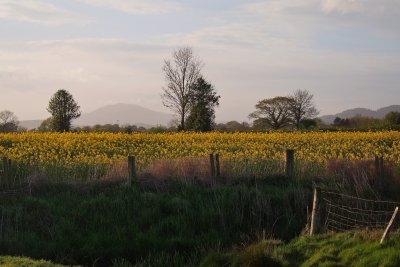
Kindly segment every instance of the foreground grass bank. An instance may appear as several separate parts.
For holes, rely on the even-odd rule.
[[[378,240],[383,231],[365,231],[363,232],[355,232],[318,235],[314,237],[302,236],[286,244],[284,242],[276,240],[265,240],[249,246],[231,251],[221,251],[211,253],[203,258],[200,263],[197,263],[201,258],[193,258],[191,263],[183,259],[183,257],[176,254],[155,257],[150,256],[146,259],[143,259],[135,264],[132,264],[125,259],[116,259],[112,261],[110,265],[116,267],[143,266],[185,266],[218,267],[222,266],[231,267],[240,267],[244,266],[253,267],[263,267],[267,266],[272,267],[298,266],[305,267],[317,266],[346,267],[350,266],[359,267],[374,267],[378,266],[391,267],[400,266],[400,232],[393,233],[389,241],[383,245],[379,245]],[[61,266],[43,260],[35,261],[27,258],[23,258],[4,256],[0,256],[0,266],[36,266],[51,267]]]
[[[108,266],[120,258],[133,264],[141,262],[146,266],[197,266],[203,257],[211,251],[229,249],[238,244],[250,243],[261,239],[264,232],[266,237],[288,240],[298,235],[306,224],[306,208],[310,201],[312,184],[286,181],[282,176],[274,180],[267,181],[256,180],[245,183],[213,187],[177,184],[170,184],[159,191],[158,187],[146,187],[137,185],[132,187],[117,184],[55,185],[43,185],[34,187],[31,195],[10,196],[0,195],[0,209],[2,220],[0,239],[0,253],[4,255],[22,255],[38,259],[45,258],[61,264],[74,264]]]
[[[379,241],[382,231],[375,231],[371,232],[355,232],[319,235],[311,238],[303,236],[287,244],[280,241],[272,240],[266,240],[247,247],[239,251],[214,253],[207,256],[203,261],[200,266],[204,267],[225,266],[236,267],[243,266],[260,267],[267,266],[271,267],[276,266],[300,266],[305,267],[318,266],[345,267],[349,266],[360,267],[374,267],[379,266],[391,267],[400,266],[400,232],[394,233],[389,241],[383,245],[379,245]]]
[[[44,260],[34,260],[29,258],[23,257],[22,257],[1,256],[0,257],[0,266],[9,267],[19,267],[23,266],[30,267],[62,267],[62,265],[52,263],[48,261]]]

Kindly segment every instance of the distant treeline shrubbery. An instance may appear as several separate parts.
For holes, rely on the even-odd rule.
[[[301,120],[299,130],[314,131],[318,131],[322,130],[327,131],[368,131],[391,130],[400,130],[400,112],[390,112],[382,119],[380,119],[357,115],[351,118],[342,119],[337,116],[332,124],[323,123],[320,119],[307,119]],[[156,133],[159,132],[173,132],[177,131],[177,127],[173,126],[168,127],[162,126],[152,127],[150,128],[138,127],[134,125],[125,125],[121,126],[117,124],[107,124],[105,125],[97,125],[90,127],[77,127],[73,129],[74,131],[95,132],[121,132],[125,133],[144,132]],[[228,132],[239,132],[262,131],[270,131],[274,129],[265,125],[261,125],[256,123],[251,124],[247,122],[241,122],[235,120],[224,123],[217,123],[214,128],[215,131]],[[281,130],[293,130],[293,127],[288,126]]]
[[[359,115],[351,118],[342,118],[336,117],[332,124],[323,123],[320,119],[308,119],[300,121],[300,130],[313,131],[368,131],[391,130],[400,130],[400,112],[390,112],[382,119],[367,117]],[[130,125],[108,124],[100,125],[98,124],[93,126],[73,127],[72,132],[99,132],[122,133],[126,133],[145,132],[152,133],[173,132],[177,131],[177,126],[172,126],[166,127],[161,125],[148,128],[142,126]],[[223,123],[219,123],[215,124],[214,131],[229,132],[270,131],[274,129],[255,123],[251,124],[247,122],[241,122],[234,120]],[[20,127],[17,118],[14,116],[12,121],[4,122],[0,121],[0,133],[13,132],[19,132],[28,131],[27,129]],[[44,121],[41,126],[30,131],[47,132],[52,131],[50,127],[48,127],[48,121]],[[286,127],[281,130],[294,130],[290,127]]]
[[[219,103],[219,97],[212,86],[200,76],[194,83],[190,96],[192,109],[188,110],[187,114],[179,121],[171,122],[172,126],[166,127],[161,125],[149,128],[133,125],[110,124],[78,127],[73,127],[73,120],[80,116],[80,108],[69,93],[65,90],[58,90],[50,100],[47,110],[53,115],[43,121],[40,126],[32,131],[45,132],[55,131],[60,132],[97,132],[128,133],[141,132],[158,133],[162,132],[189,131],[201,132],[214,131],[232,132],[241,131],[262,131],[281,130],[285,131],[300,130],[318,130],[333,131],[342,130],[346,131],[353,130],[357,131],[380,130],[400,130],[400,112],[393,111],[386,114],[384,118],[380,119],[358,115],[351,118],[344,118],[336,117],[332,123],[328,124],[316,117],[319,113],[313,101],[313,95],[306,90],[297,90],[290,96],[278,96],[261,100],[255,105],[255,111],[249,114],[249,118],[254,120],[251,124],[247,122],[230,121],[225,123],[215,123],[214,109]],[[12,111],[5,110],[0,113],[0,133],[9,132],[28,131],[20,126],[18,119]]]

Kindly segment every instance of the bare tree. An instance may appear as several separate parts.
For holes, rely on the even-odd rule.
[[[12,112],[7,110],[3,110],[5,111],[0,112],[0,132],[12,132],[17,131],[19,122],[17,116]]]
[[[318,115],[319,111],[317,110],[313,101],[313,95],[306,90],[302,90],[298,89],[293,94],[289,96],[290,101],[289,103],[289,107],[291,114],[292,119],[295,126],[298,130],[300,127],[301,121],[305,119],[311,119]]]
[[[254,124],[259,126],[262,125],[262,128],[266,128],[279,129],[289,125],[291,121],[290,116],[290,112],[289,107],[290,99],[287,97],[283,97],[279,96],[273,98],[261,100],[256,105],[256,111],[249,115],[250,118],[256,119]]]
[[[201,70],[203,65],[201,61],[193,55],[193,50],[189,47],[184,47],[174,51],[172,55],[172,60],[164,60],[163,70],[167,84],[163,89],[162,97],[163,105],[167,107],[180,116],[180,122],[179,129],[185,130],[185,120],[189,113],[191,108],[191,103],[190,98],[192,86],[201,75]]]

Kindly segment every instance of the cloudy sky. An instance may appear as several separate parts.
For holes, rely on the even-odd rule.
[[[170,58],[173,50],[183,46],[191,46],[198,57],[205,63],[203,74],[215,87],[222,98],[217,113],[217,121],[246,120],[258,100],[288,94],[297,89],[307,89],[314,95],[316,104],[322,115],[339,112],[346,108],[357,107],[377,108],[388,105],[400,103],[400,0],[217,0],[0,0],[0,110],[10,109],[22,120],[47,118],[46,107],[51,96],[56,90],[61,88],[69,90],[80,105],[84,113],[105,105],[117,103],[132,103],[160,111],[169,111],[161,105],[160,93],[165,83],[161,69],[164,59]]]

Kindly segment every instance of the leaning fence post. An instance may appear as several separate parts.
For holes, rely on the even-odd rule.
[[[294,171],[294,150],[289,149],[287,150],[286,151],[286,162],[285,175],[288,177],[293,177]]]
[[[310,236],[312,236],[316,233],[317,229],[317,219],[318,221],[317,215],[318,197],[318,192],[317,187],[314,187],[313,202],[311,219],[310,234]]]
[[[219,178],[220,176],[220,158],[218,152],[215,156],[216,170],[216,177]]]
[[[210,169],[211,177],[215,178],[213,177],[215,177],[215,172],[216,172],[215,168],[214,155],[212,154],[209,155],[210,159]]]
[[[130,155],[128,157],[128,184],[129,186],[133,184],[133,182],[136,177],[136,166],[135,157]]]
[[[376,156],[375,159],[375,167],[377,175],[379,178],[383,178],[384,174],[384,161],[383,157],[380,157]]]
[[[396,218],[398,213],[398,209],[400,208],[396,207],[393,214],[391,219],[388,224],[380,241],[380,245],[381,243],[382,245],[385,240],[391,229],[394,222]]]

